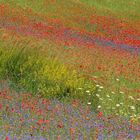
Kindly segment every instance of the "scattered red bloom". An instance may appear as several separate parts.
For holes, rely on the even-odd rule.
[[[45,123],[48,124],[49,122],[49,120],[45,120]]]
[[[5,140],[9,140],[8,136],[6,136]]]
[[[62,122],[58,123],[58,127],[61,128],[62,128],[62,123],[60,123]]]
[[[75,107],[78,105],[78,102],[75,100],[72,101],[72,106]]]
[[[0,103],[0,109],[2,109],[2,103]]]
[[[133,129],[133,126],[131,124],[129,128],[132,129]]]
[[[6,109],[7,112],[9,108],[9,107],[7,104]]]
[[[40,120],[38,120],[37,124],[40,125],[44,122],[43,121],[41,118]]]
[[[69,132],[71,136],[72,135],[74,131],[73,128],[69,128]]]
[[[38,111],[40,116],[41,114],[42,116],[43,112],[42,109],[41,109]]]
[[[102,112],[99,112],[98,115],[99,118],[101,118],[103,114]]]
[[[15,110],[14,109],[13,107],[12,110],[13,114]]]

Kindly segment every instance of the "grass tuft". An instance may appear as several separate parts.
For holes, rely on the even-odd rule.
[[[1,65],[0,72],[1,78],[9,79],[10,80],[17,84],[18,86],[23,88],[30,92],[34,95],[37,95],[48,98],[56,98],[62,99],[67,97],[75,99],[79,99],[86,100],[85,96],[86,92],[85,91],[89,90],[94,93],[95,89],[95,87],[92,82],[89,81],[76,72],[76,70],[72,70],[70,71],[64,64],[58,63],[60,62],[56,58],[52,58],[48,57],[45,53],[39,53],[41,52],[39,47],[37,48],[20,47],[20,48],[16,46],[17,47],[11,47],[5,48],[1,47],[0,54],[1,54],[0,65]],[[78,89],[81,88],[81,90]]]

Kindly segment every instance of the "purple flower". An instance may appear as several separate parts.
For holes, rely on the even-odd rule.
[[[42,137],[41,136],[40,140],[46,140],[46,138]]]

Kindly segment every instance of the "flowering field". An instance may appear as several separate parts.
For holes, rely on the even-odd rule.
[[[61,140],[65,139],[74,140],[92,140],[96,139],[103,140],[116,139],[120,140],[131,139],[140,139],[140,27],[140,17],[139,10],[140,4],[138,0],[131,2],[124,0],[119,2],[114,0],[110,1],[106,0],[98,1],[86,0],[88,1],[80,0],[42,0],[38,1],[14,0],[1,0],[0,3],[0,139],[5,140],[40,140]]]
[[[0,98],[0,106],[1,112],[0,125],[1,123],[0,132],[0,139],[8,139],[12,140],[21,139],[31,139],[35,140],[58,139],[90,139],[122,139],[126,138],[129,139],[133,139],[140,138],[140,125],[137,125],[134,121],[122,116],[105,115],[101,112],[95,113],[92,111],[90,111],[89,105],[83,106],[76,100],[74,100],[69,103],[65,103],[65,104],[61,102],[56,99],[50,100],[38,97],[32,97],[32,95],[26,92],[21,91],[17,93],[13,90],[9,88],[11,82],[1,81]]]

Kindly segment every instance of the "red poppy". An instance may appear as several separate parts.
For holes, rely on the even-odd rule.
[[[41,118],[40,120],[38,120],[37,124],[40,125],[44,122],[43,121]]]
[[[133,129],[133,126],[131,124],[129,128],[132,129]]]
[[[6,109],[7,112],[9,108],[9,107],[7,104]]]
[[[62,124],[61,121],[58,125],[59,128],[62,128]]]
[[[48,124],[49,122],[49,120],[45,120],[45,123]]]
[[[15,111],[13,107],[12,110],[13,113]]]
[[[22,100],[22,105],[21,105],[24,110],[25,107],[24,100],[23,102]]]
[[[5,140],[9,140],[8,136],[6,136]]]
[[[98,115],[99,118],[102,117],[103,113],[101,112],[99,112]]]
[[[80,65],[80,68],[83,68],[83,65]]]
[[[78,102],[75,100],[72,101],[72,106],[75,107],[78,105]]]
[[[38,111],[40,116],[41,115],[43,114],[43,110],[41,109]]]
[[[71,136],[72,135],[74,131],[73,128],[69,128],[69,132]]]
[[[2,103],[0,103],[0,109],[2,109]]]
[[[34,111],[34,107],[32,105],[31,110]]]
[[[0,8],[5,8],[5,5],[0,5]]]

